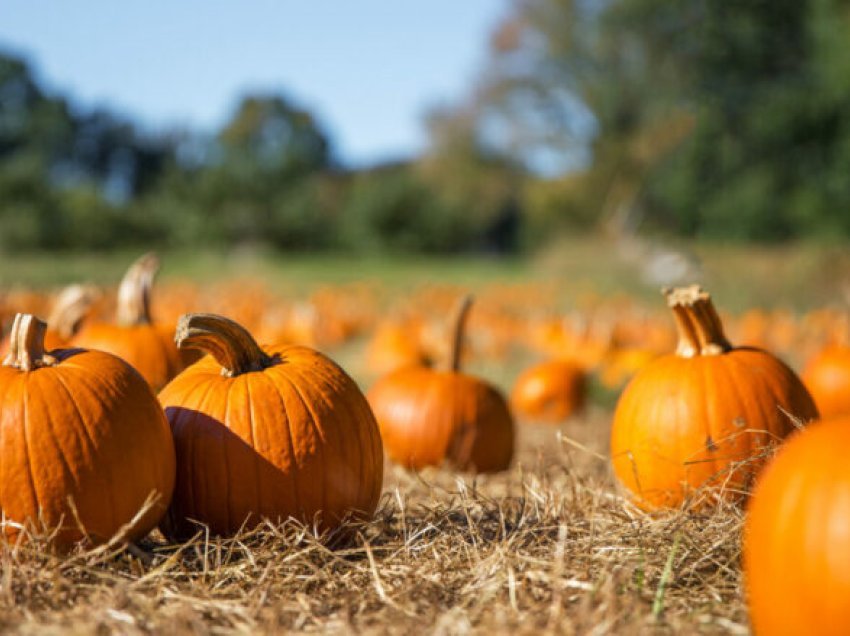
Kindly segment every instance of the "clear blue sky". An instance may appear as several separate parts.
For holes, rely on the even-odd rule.
[[[102,104],[141,121],[149,129],[157,130],[177,125],[203,129],[219,126],[233,109],[238,95],[249,90],[281,89],[315,112],[336,143],[337,154],[348,164],[360,165],[414,153],[425,145],[422,115],[430,106],[461,99],[484,62],[488,32],[509,7],[509,0],[197,0],[151,0],[136,2],[113,0],[0,0],[0,48],[26,54],[47,86],[71,95],[83,109]]]

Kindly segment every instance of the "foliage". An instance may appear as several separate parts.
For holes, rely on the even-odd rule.
[[[179,246],[265,244],[284,250],[343,249],[359,252],[511,252],[524,245],[537,246],[560,234],[605,228],[621,235],[640,229],[668,235],[779,242],[797,237],[850,237],[850,180],[850,57],[845,54],[850,28],[850,0],[746,0],[732,4],[718,0],[604,0],[517,0],[492,35],[488,61],[466,100],[433,110],[427,121],[429,144],[424,154],[409,161],[347,172],[336,161],[332,138],[312,113],[281,93],[245,94],[221,130],[153,135],[111,112],[84,110],[38,84],[25,61],[0,51],[0,249],[104,249],[143,243]]]
[[[672,3],[655,0],[619,0],[595,4],[576,0],[528,0],[518,4],[494,35],[490,71],[477,95],[481,136],[496,123],[511,151],[532,160],[547,151],[584,160],[580,186],[563,192],[560,215],[579,218],[583,211],[622,230],[642,221],[649,227],[689,236],[767,240],[850,233],[850,215],[840,213],[850,202],[850,186],[844,177],[850,160],[850,63],[845,52],[850,22],[847,0],[782,0],[778,2],[701,0]],[[557,211],[558,199],[528,200],[529,215],[548,218],[551,212],[534,212],[535,203]]]

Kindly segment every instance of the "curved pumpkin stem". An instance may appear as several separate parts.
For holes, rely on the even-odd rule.
[[[80,324],[99,295],[98,291],[91,285],[74,284],[64,288],[57,297],[47,321],[48,328],[52,330],[65,340],[70,339],[79,329]]]
[[[160,262],[155,253],[151,252],[142,256],[130,266],[120,284],[118,292],[118,301],[116,319],[117,324],[124,326],[131,326],[148,324],[152,322],[150,312],[150,295],[154,279],[160,268]]]
[[[696,284],[691,286],[664,290],[668,305],[673,312],[679,336],[676,354],[683,357],[693,357],[697,355],[718,355],[730,350],[732,346],[726,338],[721,321],[708,293]]]
[[[9,353],[2,365],[13,367],[23,371],[30,371],[42,366],[48,366],[53,363],[53,359],[44,352],[44,341],[47,325],[32,314],[18,314],[15,317],[10,335],[10,346]]]
[[[450,356],[450,370],[454,372],[460,371],[463,346],[466,324],[469,313],[474,300],[472,294],[467,294],[459,301],[454,313],[454,318],[452,330],[452,342]]]
[[[248,331],[233,320],[215,314],[195,313],[182,315],[178,322],[175,340],[180,349],[199,349],[213,356],[222,365],[222,375],[234,377],[244,373],[262,370],[272,364],[272,358],[262,350]]]

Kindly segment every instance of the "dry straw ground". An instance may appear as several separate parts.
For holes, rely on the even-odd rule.
[[[742,600],[739,545],[741,512],[729,507],[704,516],[681,512],[653,518],[638,511],[617,494],[606,459],[609,413],[597,412],[583,420],[556,427],[523,427],[518,461],[508,474],[471,479],[436,470],[413,475],[388,467],[384,498],[374,521],[351,527],[350,538],[331,550],[299,526],[268,527],[225,541],[201,537],[185,546],[168,546],[155,538],[133,550],[103,548],[64,556],[53,555],[36,541],[17,546],[3,545],[0,561],[0,631],[11,633],[242,633],[297,632],[435,634],[476,633],[747,633],[746,611]]]

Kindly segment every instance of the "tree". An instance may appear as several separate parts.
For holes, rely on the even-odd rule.
[[[774,240],[815,233],[850,232],[850,215],[834,213],[850,205],[850,186],[844,177],[850,157],[850,67],[846,51],[850,22],[847,0],[747,0],[731,3],[720,0],[688,0],[673,3],[662,0],[524,0],[517,2],[492,39],[491,60],[475,94],[480,130],[519,157],[544,180],[554,177],[566,185],[552,188],[540,199],[571,217],[589,209],[599,222],[629,227],[642,220],[646,227],[693,236]],[[583,174],[563,180],[570,171]]]

